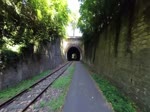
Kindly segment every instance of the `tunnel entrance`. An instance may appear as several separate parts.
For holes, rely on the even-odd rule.
[[[70,61],[80,61],[80,53],[79,49],[75,47],[71,47],[71,49],[70,47],[67,53],[67,60]]]

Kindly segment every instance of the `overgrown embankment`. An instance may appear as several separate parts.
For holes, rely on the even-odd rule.
[[[51,72],[51,70],[47,70],[49,71],[45,71],[39,74],[38,74],[30,79],[28,80],[21,81],[20,83],[15,86],[2,90],[0,90],[0,104],[13,97],[18,94],[22,91],[28,88],[36,82],[42,78],[49,75]]]
[[[65,27],[68,22],[68,15],[67,0],[58,0],[60,1],[54,0],[49,1],[47,0],[28,0],[30,1],[24,0],[1,0],[0,3],[0,89],[8,87],[15,84],[20,81],[31,77],[36,74],[50,68],[53,68],[63,62],[61,53],[60,48],[60,39],[66,36]]]
[[[28,79],[46,70],[49,70],[56,67],[64,62],[63,56],[62,56],[60,48],[60,40],[58,39],[52,43],[48,42],[41,45],[38,53],[29,52],[25,52],[24,55],[19,56],[14,58],[10,57],[8,58],[11,58],[8,63],[5,64],[3,69],[1,70],[0,81],[0,89],[3,89],[14,85],[23,80]],[[7,57],[6,59],[8,59]],[[16,59],[17,58],[19,59]]]
[[[103,0],[97,1],[99,0],[95,0],[92,2],[86,2],[82,5],[80,10],[83,15],[80,19],[80,27],[82,31],[85,42],[85,59],[84,61],[91,65],[94,69],[107,78],[112,82],[123,92],[134,100],[142,110],[146,112],[150,110],[150,58],[150,21],[149,23],[150,15],[149,13],[150,9],[150,4],[149,0],[139,1],[141,0],[120,0],[116,1],[110,0],[108,3],[108,0],[103,1]],[[89,8],[94,7],[95,8]]]

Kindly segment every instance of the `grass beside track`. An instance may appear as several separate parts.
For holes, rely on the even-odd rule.
[[[14,96],[19,93],[25,89],[26,89],[28,88],[32,85],[37,81],[42,78],[50,74],[51,71],[49,70],[47,71],[46,71],[37,75],[30,79],[22,81],[18,84],[15,86],[8,88],[4,90],[0,91],[0,102],[6,101],[8,99]]]
[[[121,93],[119,91],[116,87],[112,86],[112,84],[108,81],[99,75],[92,73],[92,76],[94,80],[95,80],[98,85],[100,89],[103,93],[107,100],[107,101],[111,103],[113,108],[115,112],[136,112],[136,111],[135,107],[136,108],[135,104],[126,97]]]
[[[71,82],[75,67],[74,69],[74,65],[73,65],[71,66],[70,66],[65,75],[56,80],[52,86],[52,88],[58,89],[62,91],[57,98],[55,98],[51,100],[46,104],[44,105],[48,105],[52,110],[52,111],[56,112],[61,111],[62,108],[64,104],[66,95],[67,95],[67,92],[69,88],[69,86]]]

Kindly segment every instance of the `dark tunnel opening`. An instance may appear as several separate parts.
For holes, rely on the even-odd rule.
[[[80,50],[79,52],[78,48],[74,47],[72,47],[68,50],[67,55],[67,60],[70,61],[80,61]]]

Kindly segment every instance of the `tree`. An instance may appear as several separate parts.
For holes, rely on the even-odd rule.
[[[121,1],[125,1],[123,0],[91,0],[93,1],[89,0],[80,0],[81,2],[81,6],[80,10],[81,18],[80,16],[78,26],[83,34],[83,37],[85,40],[92,39],[92,35],[93,35],[102,31],[105,26],[107,26],[114,17],[119,12],[120,8]]]
[[[70,22],[73,32],[73,37],[75,37],[75,30],[77,27],[79,17],[77,13],[78,12],[72,12],[70,16]]]
[[[7,46],[8,44],[12,46],[15,45],[20,45],[20,47],[26,47],[28,48],[36,46],[45,41],[49,41],[49,42],[53,39],[66,36],[66,32],[65,27],[68,23],[68,13],[67,0],[0,0],[0,53],[4,51],[7,51]],[[9,53],[7,53],[3,55],[7,55]]]

